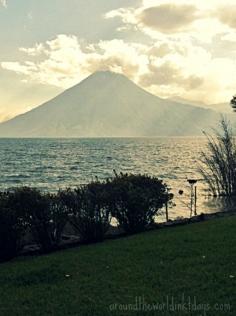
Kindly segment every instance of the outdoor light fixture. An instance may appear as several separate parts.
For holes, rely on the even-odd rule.
[[[193,178],[191,179],[187,179],[187,181],[190,185],[190,204],[188,204],[182,201],[190,210],[190,217],[192,217],[192,214],[197,215],[197,188],[196,184],[198,180]],[[178,192],[178,193],[181,197],[184,193],[184,192],[181,188]]]
[[[196,217],[197,213],[197,189],[196,184],[198,180],[193,178],[191,179],[187,179],[188,183],[189,183],[191,188],[190,197],[190,217],[192,217],[193,212]]]
[[[191,186],[192,185],[193,185],[197,183],[197,179],[187,179],[187,180]]]

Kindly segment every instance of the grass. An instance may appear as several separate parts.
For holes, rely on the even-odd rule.
[[[22,258],[0,265],[0,315],[14,316],[18,315],[31,316],[38,315],[72,316],[140,315],[206,315],[221,316],[236,315],[236,216],[184,226],[153,231],[116,240],[110,240],[106,242],[58,252],[47,256]],[[135,306],[136,299],[147,304],[156,304],[148,311],[151,306],[143,305]],[[191,310],[187,309],[189,298],[191,302]],[[172,303],[180,305],[174,307]]]

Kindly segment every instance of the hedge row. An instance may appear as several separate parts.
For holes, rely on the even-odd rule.
[[[70,222],[79,236],[82,242],[86,243],[102,241],[110,226],[110,222],[112,217],[116,218],[119,226],[127,233],[134,233],[142,231],[153,222],[156,215],[158,215],[163,205],[171,200],[173,195],[169,193],[166,185],[159,179],[145,175],[120,174],[103,182],[98,181],[73,189],[69,188],[65,190],[61,190],[56,194],[43,193],[36,189],[27,187],[17,188],[0,193],[0,261],[7,260],[17,255],[23,246],[26,233],[29,230],[35,242],[39,244],[43,253],[49,252],[57,248],[61,240],[66,223]]]

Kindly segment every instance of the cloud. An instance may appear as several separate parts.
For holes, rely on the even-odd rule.
[[[188,26],[195,20],[198,18],[197,13],[197,8],[192,5],[181,5],[165,4],[161,5],[147,8],[142,10],[140,14],[138,14],[137,18],[138,22],[142,23],[143,25],[154,29],[164,33],[171,33],[178,32],[184,30]]]
[[[226,6],[219,8],[218,12],[217,10],[217,15],[220,21],[225,24],[234,29],[236,28],[236,18],[235,20],[236,12],[236,5],[232,5],[230,6]]]
[[[16,62],[2,62],[1,67],[6,70],[13,71],[26,77],[25,80],[32,80],[44,84],[48,84],[63,88],[67,88],[77,83],[92,73],[99,70],[109,70],[125,74],[133,80],[142,70],[148,62],[148,58],[145,54],[146,47],[142,45],[133,43],[126,43],[122,40],[103,41],[93,44],[87,44],[83,42],[79,42],[77,36],[69,36],[61,34],[54,39],[43,43],[39,43],[30,48],[19,48],[23,52],[29,57],[37,59],[34,62],[26,61],[22,63]]]
[[[151,92],[162,97],[176,95],[191,99],[200,99],[206,103],[225,102],[235,93],[236,88],[232,74],[236,73],[235,55],[236,45],[235,47],[236,9],[235,0],[207,0],[177,0],[142,0],[137,8],[122,8],[108,12],[105,17],[112,19],[120,19],[123,23],[118,29],[123,31],[120,36],[124,35],[132,41],[132,36],[138,38],[145,38],[145,43],[149,43],[150,47],[146,52],[149,60],[146,71],[139,75],[139,83]]]
[[[181,69],[174,65],[169,62],[164,62],[164,63],[158,66],[156,66],[152,64],[149,65],[149,71],[148,73],[143,75],[140,79],[140,84],[146,87],[148,87],[154,85],[160,86],[165,85],[163,86],[168,86],[173,84],[182,88],[191,89],[195,89],[202,85],[204,80],[201,78],[194,75],[187,76],[185,77],[182,72]]]
[[[35,63],[30,62],[26,62],[23,64],[22,64],[18,62],[2,62],[1,64],[2,68],[8,70],[13,71],[19,74],[28,75],[30,75],[32,71],[36,71],[37,69],[37,67],[33,64]]]
[[[226,1],[220,0],[195,0],[177,0],[179,1],[173,0],[143,0],[142,2],[142,6],[145,7],[152,7],[157,5],[168,4],[174,4],[178,3],[180,5],[188,4],[190,5],[194,5],[198,7],[200,9],[208,10],[208,9],[212,10],[212,8],[215,8],[223,5],[221,4],[225,4]],[[227,5],[231,5],[235,4],[235,0],[227,0]]]
[[[66,89],[76,84],[92,73],[99,70],[108,70],[124,74],[150,92],[162,97],[178,96],[193,100],[200,100],[207,103],[213,103],[226,102],[235,92],[234,78],[236,71],[236,62],[226,56],[222,57],[214,57],[210,50],[193,42],[191,38],[184,37],[174,38],[167,36],[143,44],[117,39],[88,43],[84,40],[79,40],[76,36],[62,34],[43,43],[37,43],[32,47],[24,47],[19,49],[25,56],[25,62],[13,61],[5,61],[0,64],[3,69],[19,74],[21,81],[31,84],[35,83]]]
[[[36,44],[34,47],[30,48],[23,48],[23,47],[19,49],[21,51],[25,53],[30,56],[37,56],[43,54],[45,51],[44,45],[41,42],[40,44]]]
[[[228,24],[233,22],[233,14],[231,14],[231,18],[229,18],[231,8],[235,7],[235,0],[228,0],[226,5],[222,10],[222,0],[197,0],[180,0],[176,1],[172,0],[143,0],[142,4],[138,7],[134,8],[122,8],[108,12],[104,17],[108,19],[120,18],[123,22],[123,26],[119,26],[118,31],[120,31],[130,33],[130,30],[142,33],[155,40],[162,39],[167,36],[177,39],[192,38],[193,41],[199,41],[205,44],[210,44],[218,34],[227,33],[230,31]]]
[[[133,8],[121,8],[107,12],[104,16],[105,19],[120,18],[121,18],[124,23],[127,23],[134,24],[137,22],[136,17],[136,10]]]
[[[5,0],[0,0],[0,5],[1,5],[6,8],[7,6],[7,1]]]

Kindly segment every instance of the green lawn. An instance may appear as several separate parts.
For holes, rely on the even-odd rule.
[[[22,258],[0,265],[0,315],[9,316],[21,315],[28,316],[40,315],[44,316],[49,315],[61,316],[74,315],[90,316],[123,315],[190,315],[205,316],[236,315],[236,217],[229,217],[180,227],[158,230],[133,236],[58,252],[47,256]],[[189,299],[191,304],[190,311],[188,305]],[[137,306],[136,301],[141,302]]]

